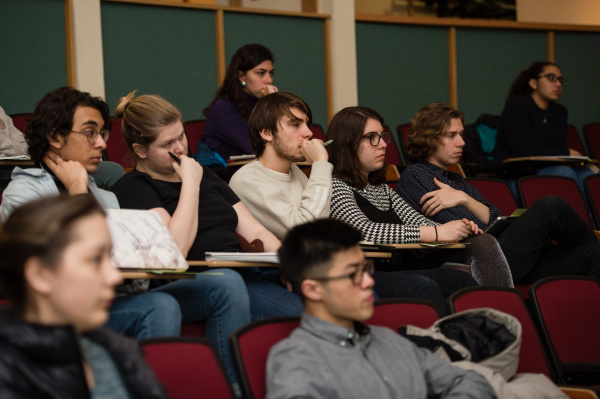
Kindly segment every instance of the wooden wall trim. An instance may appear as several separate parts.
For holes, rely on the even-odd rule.
[[[216,55],[217,77],[217,87],[220,87],[225,78],[227,63],[226,65],[225,42],[225,32],[224,15],[223,10],[217,10],[215,13],[215,39]]]
[[[326,102],[326,106],[327,124],[334,116],[333,93],[332,64],[331,54],[332,52],[331,39],[331,22],[330,18],[323,21],[323,28],[324,58],[325,80]]]
[[[67,86],[76,87],[75,61],[74,48],[74,34],[73,11],[73,7],[72,0],[64,0],[65,40],[66,70]]]
[[[551,62],[555,62],[555,48],[554,31],[551,30],[547,32],[547,61]]]
[[[449,104],[456,109],[459,109],[458,104],[458,80],[457,73],[458,69],[457,64],[457,48],[456,31],[456,27],[449,27],[447,34],[448,67],[449,100]]]
[[[424,17],[397,16],[357,13],[354,18],[358,22],[371,22],[397,24],[436,26],[445,27],[450,26],[470,28],[504,29],[560,31],[600,32],[600,26],[583,25],[563,24],[530,23],[524,22],[495,20],[473,19],[444,18]]]
[[[208,5],[192,3],[184,3],[183,1],[163,0],[101,0],[104,2],[109,2],[130,3],[144,5],[161,6],[185,8],[203,9],[216,11],[217,10],[221,10],[225,12],[250,13],[271,15],[323,19],[330,19],[331,15],[327,14],[308,12],[296,12],[272,10],[247,8],[243,7],[222,6],[216,5]]]

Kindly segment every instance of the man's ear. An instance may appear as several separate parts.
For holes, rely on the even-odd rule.
[[[317,302],[323,300],[323,286],[315,280],[310,279],[306,279],[302,281],[300,288],[304,297],[312,301]]]
[[[265,142],[272,142],[273,140],[273,136],[270,130],[264,129],[263,128],[260,132],[261,137],[262,137]]]
[[[537,88],[537,80],[532,78],[531,78],[528,83],[529,83],[529,86],[534,90],[538,89]]]
[[[51,281],[49,277],[52,272],[48,267],[44,265],[41,259],[37,257],[31,257],[26,260],[24,268],[24,274],[27,282],[35,292],[42,295],[50,294],[52,287]]]
[[[65,137],[59,134],[53,128],[53,130],[46,134],[47,139],[51,147],[55,149],[61,149],[65,142]]]
[[[132,146],[135,153],[140,159],[146,159],[147,157],[146,147],[142,145],[134,142]]]

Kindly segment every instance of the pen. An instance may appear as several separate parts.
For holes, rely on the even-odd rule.
[[[323,146],[326,146],[332,143],[333,141],[334,140],[329,140],[325,142],[324,141]]]
[[[180,165],[181,164],[181,160],[176,155],[169,151],[170,152],[168,152],[171,157]]]

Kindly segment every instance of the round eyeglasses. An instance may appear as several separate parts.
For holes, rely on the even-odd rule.
[[[353,285],[357,286],[361,284],[363,280],[365,273],[367,273],[371,276],[373,276],[375,270],[373,261],[367,261],[361,265],[357,267],[356,271],[351,273],[338,276],[314,277],[309,278],[318,281],[330,281],[344,279],[348,278],[351,279]]]
[[[370,132],[364,135],[362,139],[368,139],[371,145],[374,146],[380,145],[379,144],[382,139],[388,145],[391,141],[392,137],[392,133],[384,131],[380,134],[379,134],[375,132]]]
[[[552,73],[550,73],[548,74],[539,76],[538,78],[545,78],[552,83],[553,83],[557,81],[564,87],[567,85],[567,81],[564,77],[560,76],[560,77]]]
[[[96,129],[89,129],[91,130],[81,131],[76,131],[72,130],[69,132],[73,132],[86,135],[87,139],[90,144],[94,144],[97,140],[98,136],[101,136],[106,143],[109,137],[110,131],[106,129],[99,131]]]

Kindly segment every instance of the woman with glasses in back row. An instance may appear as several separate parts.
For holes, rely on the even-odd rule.
[[[496,162],[509,158],[535,156],[582,156],[577,150],[567,147],[566,142],[568,125],[567,121],[568,113],[566,107],[557,103],[567,82],[556,64],[549,62],[535,62],[526,69],[522,71],[512,83],[500,121],[494,155]],[[594,166],[579,166],[555,165],[538,169],[537,174],[571,177],[576,181],[583,192],[583,178],[598,172],[598,168]]]

